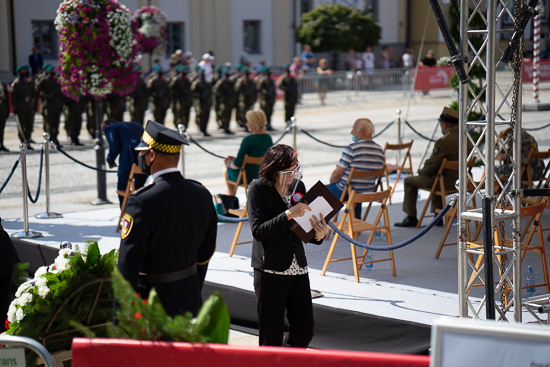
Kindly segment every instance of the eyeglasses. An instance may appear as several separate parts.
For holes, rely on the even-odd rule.
[[[299,172],[300,168],[300,164],[298,162],[296,166],[294,169],[290,170],[279,171],[280,174],[290,174],[295,175]]]

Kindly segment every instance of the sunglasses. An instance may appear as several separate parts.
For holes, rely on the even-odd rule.
[[[298,162],[296,166],[294,169],[290,170],[279,171],[280,174],[290,174],[295,175],[299,172],[300,168],[300,164]]]

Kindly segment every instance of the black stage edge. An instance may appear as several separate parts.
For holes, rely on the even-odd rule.
[[[315,334],[309,348],[379,352],[429,355],[431,326],[388,318],[320,305],[314,304]],[[234,329],[256,334],[258,326],[255,296],[253,292],[215,283],[205,282],[203,289],[203,300],[216,291],[220,292],[226,303],[231,317],[231,321]]]
[[[428,354],[431,330],[430,326],[417,323],[393,319],[320,305],[314,303],[315,335],[310,345],[310,348],[412,354]],[[257,335],[258,324],[255,297],[254,293],[238,288],[215,283],[205,282],[203,289],[203,300],[216,291],[221,294],[227,305],[231,318],[232,328],[238,330]],[[21,261],[30,263],[29,273],[33,275],[39,267],[52,264],[58,255],[59,249],[15,238],[11,238]]]

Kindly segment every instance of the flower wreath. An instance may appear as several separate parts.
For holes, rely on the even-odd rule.
[[[158,8],[154,6],[145,6],[136,10],[133,15],[132,20],[135,29],[137,29],[136,40],[138,51],[149,54],[162,54],[166,51],[167,45],[167,37],[166,14]]]
[[[69,97],[78,100],[82,97],[88,95],[101,98],[111,93],[123,95],[132,92],[139,77],[135,69],[135,64],[137,52],[134,42],[134,32],[130,12],[126,7],[114,0],[64,0],[60,5],[54,22],[59,35],[60,46],[58,72],[63,93]]]

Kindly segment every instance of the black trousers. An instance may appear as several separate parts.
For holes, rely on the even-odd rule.
[[[279,275],[267,273],[254,269],[254,287],[256,296],[259,325],[259,345],[283,346],[284,324],[285,310],[286,308],[289,327],[289,333],[284,344],[288,346],[307,348],[313,336],[313,329],[314,325],[310,286],[308,274],[300,275]]]

